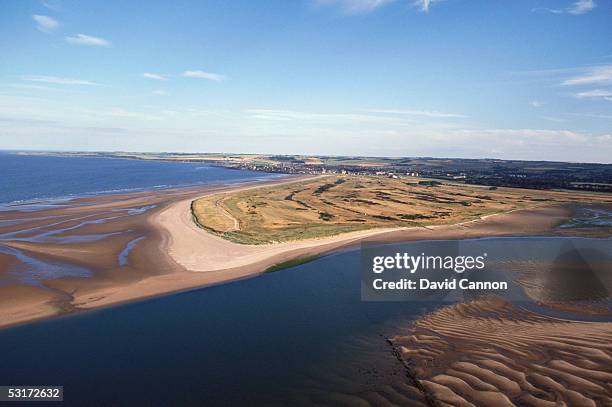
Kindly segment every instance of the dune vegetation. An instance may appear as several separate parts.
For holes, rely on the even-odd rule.
[[[192,202],[192,212],[197,225],[234,242],[245,244],[262,244],[323,237],[372,228],[391,227],[426,227],[434,225],[453,224],[476,219],[486,215],[540,205],[579,201],[588,195],[590,200],[596,199],[596,194],[546,191],[470,185],[412,177],[356,176],[332,175],[290,183],[204,197]]]

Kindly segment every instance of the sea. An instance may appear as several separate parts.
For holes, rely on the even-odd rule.
[[[131,192],[152,189],[254,180],[278,176],[279,175],[210,166],[201,163],[93,157],[46,155],[26,155],[13,152],[0,152],[0,204],[17,203],[47,199],[57,199],[123,192]]]

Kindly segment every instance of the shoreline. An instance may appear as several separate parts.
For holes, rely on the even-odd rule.
[[[140,280],[129,286],[110,292],[102,298],[83,296],[75,297],[75,304],[81,309],[95,309],[163,295],[169,295],[255,277],[264,273],[270,268],[283,263],[307,257],[321,257],[339,250],[352,247],[365,240],[381,242],[427,240],[435,240],[494,237],[529,236],[536,232],[546,235],[562,220],[568,218],[571,212],[568,207],[545,207],[533,209],[522,209],[508,213],[489,215],[482,219],[472,220],[454,225],[445,225],[427,228],[390,228],[359,231],[325,238],[275,244],[250,246],[233,243],[200,228],[192,221],[189,207],[192,197],[169,205],[165,208],[150,215],[148,223],[161,234],[158,250],[166,254],[177,266],[177,271]],[[172,215],[179,213],[180,222],[172,222]],[[505,229],[499,227],[498,223],[514,225]],[[522,216],[528,217],[525,221],[518,222]],[[540,222],[533,222],[533,217],[540,218]],[[190,241],[184,232],[194,239]],[[195,250],[207,246],[206,250]],[[469,227],[470,223],[478,226]],[[228,261],[233,256],[239,257]]]
[[[61,315],[78,314],[86,310],[97,309],[162,295],[169,295],[257,276],[271,267],[297,259],[325,255],[336,250],[353,246],[365,240],[378,242],[394,241],[461,239],[467,238],[532,235],[536,233],[549,234],[553,228],[572,213],[569,206],[540,207],[495,214],[453,225],[401,228],[376,228],[323,238],[266,245],[247,246],[234,243],[207,232],[196,225],[191,218],[190,206],[192,201],[202,196],[299,181],[311,177],[284,177],[262,181],[244,182],[239,184],[209,185],[203,188],[178,188],[146,194],[119,194],[146,204],[154,202],[154,193],[162,194],[164,201],[137,220],[147,238],[134,247],[129,255],[131,266],[136,275],[127,276],[106,270],[90,278],[70,278],[44,281],[57,295],[47,291],[36,294],[37,289],[21,285],[16,287],[27,293],[19,296],[27,298],[27,304],[12,297],[14,308],[4,310],[0,329]],[[3,245],[42,255],[80,256],[78,249],[44,246],[36,247],[27,243],[2,241]],[[89,208],[104,204],[113,205],[117,199],[107,196],[82,198]]]

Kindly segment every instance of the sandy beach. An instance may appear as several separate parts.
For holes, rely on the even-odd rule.
[[[206,232],[193,222],[190,211],[191,198],[173,204],[151,217],[150,222],[157,228],[164,231],[168,235],[167,249],[172,259],[189,271],[213,273],[217,271],[248,268],[254,271],[262,271],[267,267],[296,257],[320,254],[336,248],[353,244],[360,241],[446,239],[451,239],[508,234],[524,234],[547,231],[564,217],[568,215],[568,210],[560,207],[518,211],[511,213],[487,216],[479,220],[445,226],[434,226],[426,228],[380,228],[347,233],[331,237],[265,245],[241,245]]]
[[[222,185],[84,198],[63,205],[40,210],[31,222],[19,211],[5,213],[4,218],[15,223],[0,229],[4,237],[2,244],[40,261],[65,264],[91,271],[88,277],[66,276],[45,280],[42,288],[18,284],[1,287],[1,326],[115,304],[167,293],[216,284],[257,275],[271,266],[293,259],[319,255],[364,241],[389,241],[431,239],[459,239],[487,236],[547,234],[572,211],[564,206],[542,207],[489,216],[462,224],[421,228],[370,229],[324,238],[265,245],[246,245],[236,244],[209,233],[197,226],[191,218],[190,203],[200,196],[296,181],[294,177],[234,185]],[[92,236],[103,236],[99,239],[88,240]]]
[[[563,207],[546,207],[488,216],[482,219],[455,225],[420,228],[394,228],[376,229],[347,233],[332,237],[266,245],[240,245],[211,234],[198,227],[191,218],[190,205],[192,197],[171,204],[162,210],[151,215],[148,220],[153,229],[161,232],[160,251],[166,253],[179,266],[176,272],[147,278],[127,286],[110,288],[102,294],[75,297],[75,304],[81,308],[91,308],[188,288],[211,285],[257,275],[271,266],[298,258],[320,255],[365,241],[402,241],[432,239],[458,239],[488,236],[523,235],[548,232],[563,219],[569,216],[571,211]]]

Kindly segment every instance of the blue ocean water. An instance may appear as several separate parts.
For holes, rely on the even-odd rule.
[[[18,202],[42,199],[77,196],[81,195],[178,186],[257,179],[273,175],[264,173],[213,167],[200,163],[194,163],[87,157],[70,157],[31,155],[24,155],[0,151],[0,203]]]

